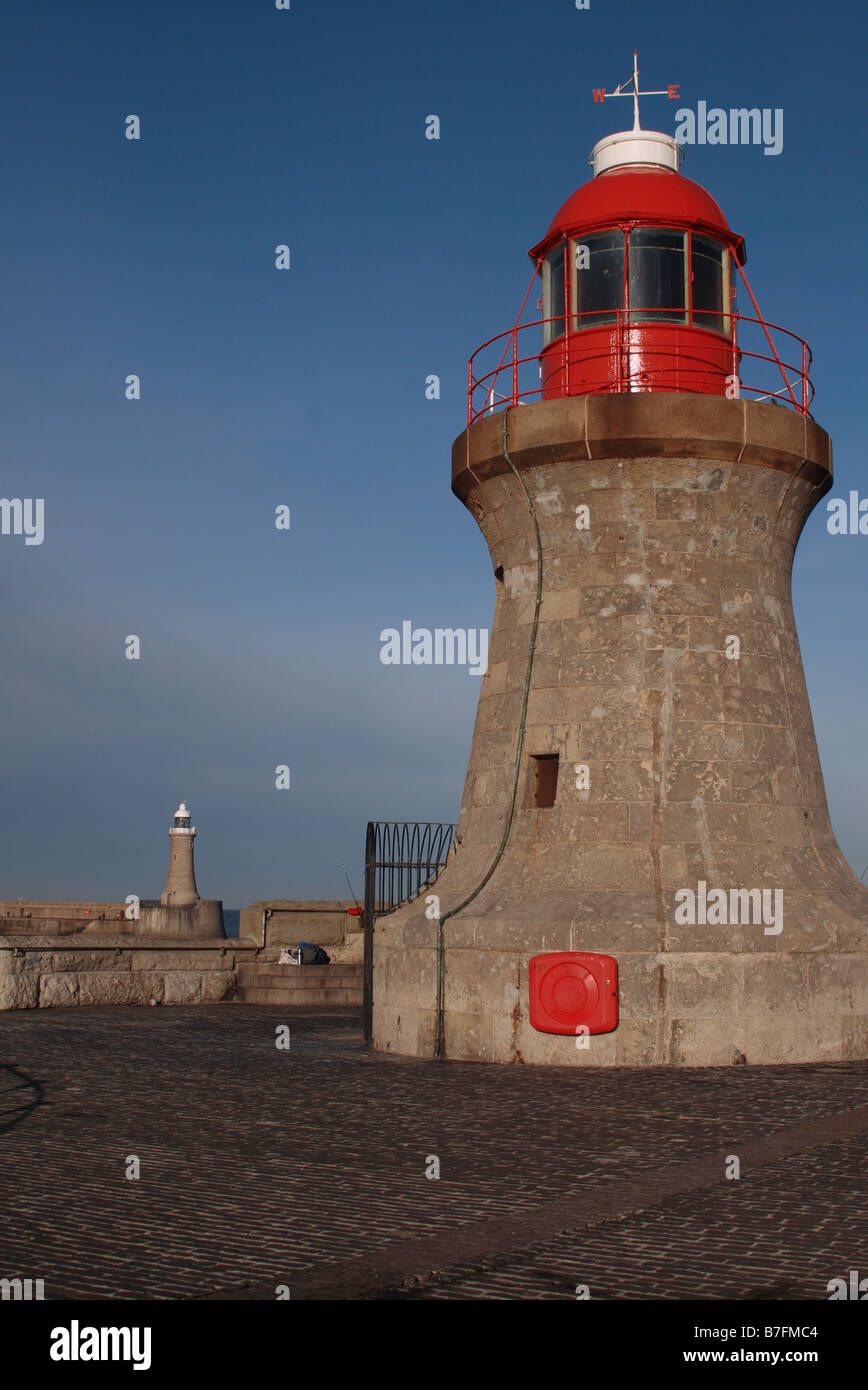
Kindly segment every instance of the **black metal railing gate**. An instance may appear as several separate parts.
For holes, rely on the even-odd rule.
[[[452,843],[455,825],[447,823],[397,822],[369,822],[367,826],[365,853],[364,948],[364,1025],[366,1042],[370,1044],[372,1033],[373,980],[373,928],[375,920],[420,895],[436,878],[445,861]]]

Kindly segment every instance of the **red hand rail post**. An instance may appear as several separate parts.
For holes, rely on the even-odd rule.
[[[518,399],[518,370],[517,347],[517,326],[513,326],[512,333],[513,362],[512,365],[512,402],[513,406],[517,405]]]
[[[798,408],[789,379],[779,357],[767,325],[761,314],[749,282],[742,266],[739,264],[739,272],[747,289],[757,317],[756,321],[762,326],[766,339],[780,371],[794,408]]]
[[[568,336],[566,333],[562,336],[561,343],[561,363],[560,386],[561,394],[566,397],[569,393],[568,368],[568,359],[567,348]]]
[[[803,340],[802,347],[802,412],[804,416],[808,413],[807,390],[808,367],[807,364],[807,343]]]

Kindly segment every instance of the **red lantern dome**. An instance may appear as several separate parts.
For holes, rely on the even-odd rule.
[[[546,236],[529,254],[535,261],[563,237],[582,231],[593,231],[625,223],[632,225],[671,225],[695,230],[737,247],[744,244],[730,229],[716,201],[698,184],[671,170],[658,166],[627,165],[617,166],[584,184],[568,198],[553,219]]]
[[[626,380],[631,390],[682,390],[722,394],[728,377],[737,375],[733,360],[731,252],[744,259],[743,240],[731,231],[715,200],[702,188],[678,173],[680,150],[673,137],[637,129],[603,139],[592,153],[595,177],[575,192],[557,213],[545,238],[529,254],[542,271],[544,291],[543,351],[540,360],[543,398],[619,389]]]
[[[528,252],[542,278],[541,320],[542,349],[525,355],[524,303],[513,329],[484,345],[470,361],[468,422],[485,412],[537,396],[545,400],[571,395],[648,391],[693,392],[779,401],[807,414],[812,391],[807,375],[810,356],[806,344],[785,330],[774,330],[788,341],[780,351],[762,319],[742,268],[746,259],[743,237],[732,231],[713,196],[678,171],[683,151],[673,136],[641,129],[638,122],[638,73],[634,58],[633,90],[594,95],[634,96],[635,128],[604,137],[591,152],[594,177],[573,193],[556,214],[544,238]],[[740,316],[735,308],[736,276],[740,273],[757,317]],[[528,365],[538,365],[538,384],[528,385]],[[742,359],[749,359],[751,381],[741,381]]]

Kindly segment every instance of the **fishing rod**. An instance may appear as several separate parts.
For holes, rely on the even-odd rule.
[[[342,866],[356,908],[358,913],[361,914],[362,910],[354,893],[348,873],[344,865]]]

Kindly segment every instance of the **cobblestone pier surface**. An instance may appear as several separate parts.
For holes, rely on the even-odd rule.
[[[561,1069],[424,1061],[366,1052],[356,1010],[312,1011],[227,1004],[195,1007],[29,1011],[0,1014],[0,1277],[44,1278],[46,1299],[275,1299],[277,1286],[288,1285],[292,1299],[574,1299],[580,1284],[596,1299],[720,1299],[827,1300],[829,1280],[868,1270],[868,1063],[708,1069]],[[275,1047],[278,1026],[290,1027],[290,1049]],[[740,1179],[725,1178],[729,1155],[740,1160]],[[141,1160],[138,1180],[125,1177],[130,1155]],[[441,1177],[426,1178],[436,1156]]]

